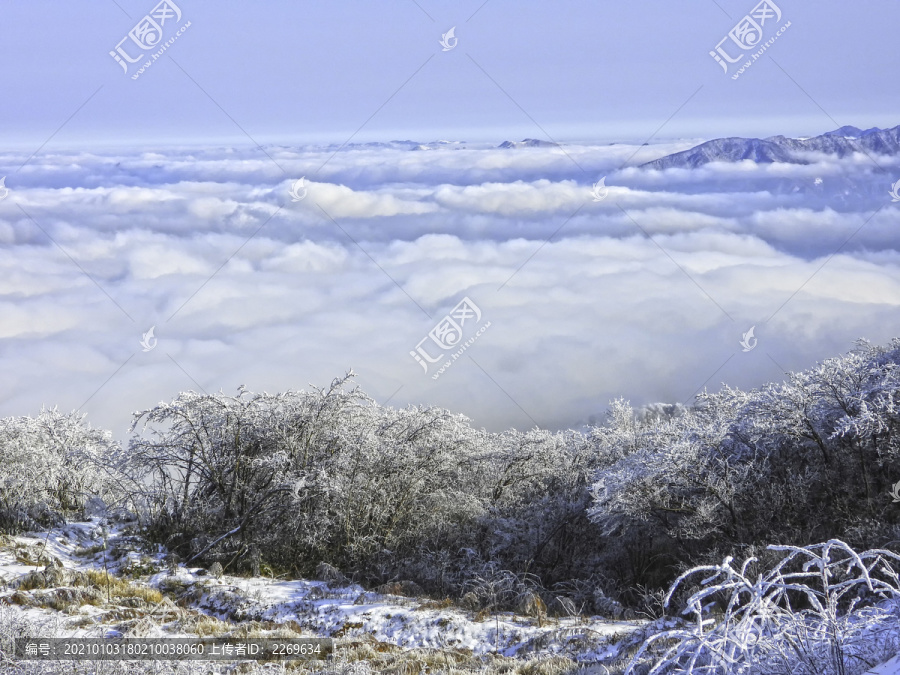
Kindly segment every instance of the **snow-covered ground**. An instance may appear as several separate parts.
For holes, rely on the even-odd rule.
[[[866,671],[866,675],[900,675],[900,654],[886,662],[870,670]]]
[[[559,655],[583,665],[617,658],[621,641],[642,627],[639,621],[613,621],[597,617],[535,619],[506,612],[482,616],[447,603],[370,592],[355,584],[336,585],[322,581],[232,577],[213,578],[203,568],[179,566],[174,570],[166,568],[164,550],[142,551],[137,540],[129,536],[126,527],[95,518],[88,522],[71,523],[50,531],[0,539],[0,602],[59,636],[97,636],[188,637],[202,626],[205,634],[221,634],[250,624],[259,636],[284,627],[302,635],[335,638],[336,652],[361,640],[405,649],[461,650],[475,657],[493,654],[523,660]],[[106,571],[115,579],[125,580],[134,588],[163,593],[140,598],[126,597],[133,591],[103,589]],[[74,592],[81,585],[73,580],[89,572],[104,575],[90,597]],[[61,597],[68,601],[56,602],[66,588],[76,589]]]
[[[210,637],[322,637],[335,639],[335,657],[318,672],[341,673],[378,672],[369,664],[384,653],[409,662],[396,672],[442,672],[440,657],[448,663],[446,671],[459,672],[608,673],[605,663],[618,673],[648,626],[641,621],[613,621],[597,617],[535,619],[506,612],[487,615],[466,610],[448,602],[375,593],[355,584],[224,576],[216,579],[200,567],[167,567],[164,549],[149,550],[122,525],[95,518],[87,522],[71,523],[44,533],[0,537],[0,638],[11,635],[10,625],[40,627],[41,636]],[[900,656],[867,671],[868,675],[900,675]],[[196,672],[180,663],[181,672]],[[27,672],[58,672],[39,668]],[[430,667],[422,654],[432,656]]]

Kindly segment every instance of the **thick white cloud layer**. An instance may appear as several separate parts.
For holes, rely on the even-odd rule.
[[[93,421],[123,434],[134,411],[186,390],[282,390],[324,384],[353,367],[363,388],[381,402],[444,405],[490,428],[573,425],[604,409],[611,398],[623,395],[638,404],[658,400],[688,402],[699,389],[726,383],[750,387],[848,349],[859,336],[882,342],[898,334],[900,311],[899,207],[886,193],[894,179],[859,158],[799,165],[712,164],[694,171],[652,171],[632,167],[689,144],[660,146],[577,146],[507,150],[451,144],[417,152],[402,147],[191,149],[113,154],[59,153],[36,156],[0,155],[0,172],[11,192],[0,203],[0,355],[6,385],[0,391],[0,414],[33,414],[44,404],[88,411]],[[410,354],[438,321],[466,296],[480,308],[485,329],[446,373],[433,380]],[[605,175],[609,189],[603,201],[593,201],[591,185]],[[755,325],[756,349],[742,352],[741,335]],[[145,353],[139,340],[152,325],[158,343]],[[290,187],[303,175],[307,195],[292,202]]]

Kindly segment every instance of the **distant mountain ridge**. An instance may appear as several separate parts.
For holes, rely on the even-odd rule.
[[[717,139],[703,143],[688,150],[672,154],[641,165],[642,168],[662,169],[677,168],[696,168],[711,162],[735,162],[748,159],[760,163],[782,162],[796,164],[810,164],[813,160],[805,153],[820,153],[845,157],[857,152],[864,152],[869,154],[900,155],[900,125],[891,129],[872,128],[865,131],[853,126],[845,126],[833,131],[811,138],[788,138],[781,135],[763,139],[733,137]]]
[[[526,138],[521,141],[505,141],[496,147],[506,149],[528,148],[541,147],[539,148],[553,147],[557,147],[558,143],[530,138]]]

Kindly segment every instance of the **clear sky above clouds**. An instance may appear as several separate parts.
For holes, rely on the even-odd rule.
[[[8,147],[38,147],[55,133],[48,147],[96,143],[247,141],[243,129],[257,142],[343,141],[362,126],[358,140],[382,140],[391,138],[489,140],[548,136],[558,140],[645,140],[661,126],[659,137],[822,133],[839,124],[894,126],[900,103],[895,81],[900,4],[891,0],[874,0],[859,4],[781,0],[778,4],[793,26],[738,88],[707,54],[755,3],[744,0],[515,2],[510,0],[351,2],[256,2],[180,0],[179,5],[191,26],[149,76],[132,82],[107,54],[155,3],[151,0],[95,0],[91,2],[31,1],[4,3],[0,63],[0,141]],[[456,26],[457,48],[443,53],[439,42],[441,34]]]

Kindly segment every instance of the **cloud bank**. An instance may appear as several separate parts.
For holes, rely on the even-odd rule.
[[[307,148],[186,148],[108,153],[59,152],[34,157],[0,154],[0,172],[10,190],[0,210],[0,359],[7,384],[0,395],[2,415],[37,413],[42,404],[87,411],[93,421],[123,434],[133,412],[186,390],[282,390],[324,384],[353,367],[364,391],[390,405],[435,404],[465,413],[487,428],[568,427],[587,420],[620,395],[638,404],[656,401],[689,402],[698,390],[725,382],[748,388],[846,350],[861,336],[882,342],[898,334],[900,291],[897,208],[887,193],[893,180],[858,158],[821,159],[814,165],[711,164],[694,171],[633,168],[688,144],[503,149],[447,142],[415,151],[402,144]],[[409,353],[465,296],[476,304],[491,327],[436,381]],[[739,340],[754,325],[758,346],[744,353]],[[594,202],[591,185],[606,175],[609,192]],[[292,202],[291,187],[305,176],[306,198]],[[140,337],[153,325],[157,344],[145,352]]]

